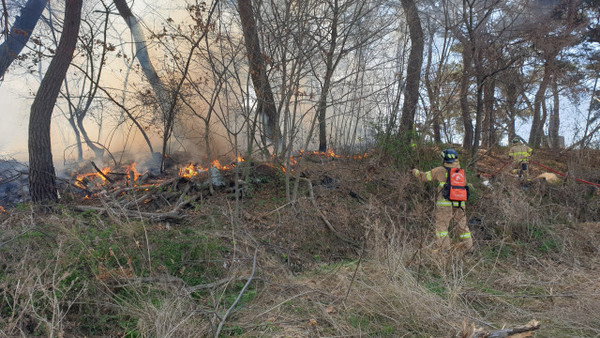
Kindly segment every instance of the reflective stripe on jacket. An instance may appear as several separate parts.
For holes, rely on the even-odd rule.
[[[522,144],[512,146],[509,151],[509,156],[516,162],[528,162],[528,158],[532,153],[532,149],[526,145]]]

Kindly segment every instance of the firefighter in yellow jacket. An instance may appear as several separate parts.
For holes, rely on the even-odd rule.
[[[509,156],[513,162],[513,173],[517,173],[520,179],[528,180],[529,173],[528,168],[529,158],[532,153],[532,149],[526,145],[522,143],[520,138],[516,137],[512,140],[513,146],[509,150]]]
[[[442,251],[449,251],[451,242],[449,237],[448,230],[451,223],[454,223],[454,228],[461,241],[462,249],[468,252],[472,251],[473,245],[473,241],[472,236],[467,224],[464,206],[465,202],[455,202],[445,199],[442,195],[442,189],[447,180],[447,176],[448,170],[445,168],[460,168],[460,164],[458,160],[458,153],[453,149],[447,149],[442,152],[443,165],[432,169],[431,171],[423,172],[417,169],[412,169],[410,172],[422,182],[434,181],[438,182],[438,189],[435,216],[435,232],[437,248]]]

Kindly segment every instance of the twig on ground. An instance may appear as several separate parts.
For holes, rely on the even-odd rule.
[[[38,225],[33,225],[18,235],[4,242],[0,243],[0,248],[22,237],[28,233],[29,232],[33,231],[38,232],[43,235],[47,237],[52,239],[55,243],[57,241],[51,236],[47,233],[39,229]]]
[[[126,187],[114,190],[111,193],[114,198],[118,197],[118,195],[122,194],[122,193],[134,190],[145,190],[149,188],[148,186],[136,186],[134,187]],[[179,177],[175,177],[167,180],[156,186],[151,186],[152,189],[159,189],[163,188],[167,186],[175,181],[179,180]]]
[[[472,338],[502,338],[509,337],[514,335],[526,333],[530,333],[540,328],[540,324],[537,320],[533,320],[524,326],[517,327],[510,329],[506,329],[498,330],[490,332],[486,332],[482,330],[473,333]],[[517,335],[520,337],[526,337],[530,335]]]
[[[258,250],[258,248],[256,248],[254,253],[252,271],[250,276],[236,299],[226,312],[221,319],[217,329],[214,336],[216,338],[218,338],[225,322],[227,318],[231,313],[235,307],[242,297],[245,291],[252,281],[255,273]]]
[[[318,206],[317,206],[314,194],[312,183],[309,179],[305,178],[299,178],[302,180],[306,181],[308,185],[309,191],[309,195],[312,205],[328,228],[334,235],[343,241],[355,247],[359,247],[359,244],[347,238],[338,232],[327,219]]]
[[[353,284],[355,280],[360,264],[362,260],[365,248],[365,246],[363,242],[362,246],[358,261],[351,280],[349,285],[345,296],[343,302],[344,303],[346,302],[351,290]]]
[[[254,318],[258,318],[264,315],[285,304],[294,299],[305,295],[311,293],[317,292],[317,290],[310,290],[303,292],[288,298],[274,306],[263,312],[255,316],[254,317]]]
[[[18,235],[4,242],[0,243],[0,248],[1,248],[5,245],[10,243],[22,237],[32,230],[35,230],[35,226],[27,229],[25,231]]]
[[[125,215],[131,217],[146,217],[153,221],[161,221],[169,219],[179,220],[185,217],[185,215],[180,214],[178,210],[180,208],[175,208],[175,210],[168,212],[163,213],[145,212],[130,210],[121,210]],[[72,207],[76,210],[81,211],[90,211],[105,212],[110,211],[105,208],[79,205]]]

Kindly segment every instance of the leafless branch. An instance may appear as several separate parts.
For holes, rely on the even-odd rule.
[[[236,299],[226,312],[221,319],[217,329],[214,338],[218,338],[225,322],[227,318],[231,313],[237,304],[252,281],[255,273],[256,265],[257,258],[258,248],[256,248],[254,253],[252,271],[250,276]]]

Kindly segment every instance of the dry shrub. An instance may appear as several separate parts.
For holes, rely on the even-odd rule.
[[[482,225],[486,227],[492,227],[503,232],[510,232],[515,225],[540,223],[541,219],[541,210],[531,203],[530,199],[517,182],[508,177],[503,176],[497,178],[492,187],[481,192],[481,196],[478,202],[472,206],[472,215],[481,220]]]
[[[137,295],[135,300],[129,299],[123,306],[124,312],[137,320],[137,329],[139,334],[144,337],[204,337],[210,335],[210,324],[198,311],[198,305],[193,302],[191,298],[187,295],[180,293],[173,289],[163,288],[158,289],[151,293],[141,289],[131,290]]]
[[[413,334],[440,336],[447,335],[451,332],[459,329],[459,324],[462,320],[459,312],[450,305],[448,301],[439,296],[432,293],[419,283],[411,271],[401,267],[397,269],[393,278],[389,278],[387,266],[369,260],[357,274],[356,280],[347,302],[347,306],[355,311],[375,320],[381,327],[385,324],[392,324],[395,329],[394,334]]]
[[[61,241],[49,252],[29,243],[24,247],[19,259],[6,261],[4,275],[0,284],[0,291],[2,295],[2,311],[4,312],[0,321],[0,331],[9,336],[19,334],[26,336],[44,334],[51,337],[56,336],[64,336],[69,325],[67,317],[74,306],[88,290],[88,282],[79,278],[70,268],[69,259],[65,254],[67,244]]]
[[[373,319],[381,327],[370,328],[377,333],[386,332],[386,327],[392,326],[394,335],[448,336],[460,331],[465,316],[470,316],[470,310],[461,300],[460,295],[465,284],[467,272],[463,271],[464,263],[461,259],[450,254],[443,256],[432,253],[427,242],[434,239],[429,233],[431,229],[423,229],[424,233],[418,234],[396,224],[386,210],[380,210],[380,218],[375,218],[372,223],[368,256],[358,270],[346,304],[347,308]],[[426,288],[424,281],[420,279],[418,271],[422,268],[427,273],[432,273],[439,276],[445,290],[442,295]]]
[[[10,262],[6,260],[7,255],[2,254],[4,275],[0,282],[0,287],[2,310],[2,314],[0,317],[0,334],[8,336],[15,336],[19,335],[24,336],[30,335],[37,331],[41,325],[40,321],[36,317],[32,309],[30,296],[35,289],[36,280],[39,275],[39,269],[31,267],[31,256],[36,254],[27,249],[19,260]]]

